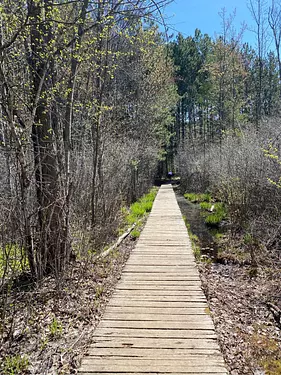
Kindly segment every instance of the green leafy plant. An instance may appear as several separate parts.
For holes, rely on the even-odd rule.
[[[207,202],[211,202],[211,195],[209,193],[199,194],[191,193],[187,193],[183,196],[188,200],[193,203]]]
[[[62,323],[57,320],[55,316],[49,326],[50,335],[53,337],[60,337],[62,334],[63,326],[62,328]]]
[[[96,288],[95,293],[95,297],[98,298],[101,296],[104,291],[104,287],[100,285],[99,284]]]
[[[214,205],[212,204],[214,203],[208,202],[201,202],[200,204],[200,208],[203,210],[211,210]]]
[[[135,223],[137,223],[151,211],[158,189],[156,188],[152,188],[149,192],[141,197],[138,201],[133,203],[130,207],[129,209],[128,209],[124,207],[120,210],[124,216],[124,220],[125,226],[131,225]],[[119,229],[119,234],[121,234],[125,231],[123,227],[122,229]],[[136,227],[133,232],[137,235],[138,228]]]
[[[40,350],[42,351],[47,347],[48,343],[48,338],[46,336],[42,336],[44,337],[41,337],[40,344]]]
[[[28,267],[28,261],[25,252],[24,248],[23,248],[16,244],[6,244],[6,246],[2,248],[0,248],[0,277],[2,277],[5,269],[8,274],[12,273],[25,271]]]
[[[227,212],[224,204],[220,202],[213,204],[213,211],[210,213],[207,212],[203,214],[206,215],[205,219],[205,223],[210,226],[219,226],[223,219],[225,219],[227,215]]]
[[[134,240],[135,239],[139,238],[141,232],[139,230],[135,229],[131,232],[131,235]]]
[[[3,375],[21,375],[25,373],[28,370],[29,362],[28,358],[26,356],[16,355],[14,356],[9,356],[4,359],[3,371]]]

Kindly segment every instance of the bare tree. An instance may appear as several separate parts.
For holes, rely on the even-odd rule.
[[[268,22],[270,27],[273,34],[276,52],[278,61],[279,71],[279,80],[281,83],[281,58],[280,54],[281,32],[281,7],[280,3],[275,1],[276,0],[272,0],[272,4],[270,8],[269,7],[268,18]],[[281,96],[281,87],[280,89],[280,98]]]

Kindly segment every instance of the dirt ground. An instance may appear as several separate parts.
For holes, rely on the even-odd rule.
[[[207,297],[221,348],[229,371],[231,375],[264,375],[281,375],[281,369],[281,264],[269,267],[258,266],[256,276],[252,277],[252,269],[250,265],[227,262],[224,264],[203,264],[199,266],[204,291]]]

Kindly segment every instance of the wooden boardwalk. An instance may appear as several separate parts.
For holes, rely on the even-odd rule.
[[[194,259],[189,238],[171,185],[164,185],[160,189],[145,227],[136,246],[129,259],[124,269],[123,275],[109,304],[102,320],[94,333],[93,342],[89,350],[89,354],[83,359],[79,375],[102,374],[123,374],[130,375],[161,374],[178,375],[187,374],[200,375],[204,374],[221,375],[227,374],[223,359],[218,346],[212,320],[208,314],[208,308],[205,297],[201,289],[201,283]]]

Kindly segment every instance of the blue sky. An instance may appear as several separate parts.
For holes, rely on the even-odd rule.
[[[241,26],[244,21],[247,24],[249,29],[253,28],[254,23],[251,17],[251,14],[247,6],[247,0],[175,0],[165,8],[164,12],[166,22],[171,28],[169,34],[180,32],[185,36],[193,35],[196,28],[199,28],[203,33],[207,33],[212,37],[221,32],[221,19],[218,13],[220,12],[223,7],[226,8],[227,14],[232,13],[236,8],[236,16],[234,22],[234,26],[237,31],[241,30]],[[255,36],[253,32],[246,30],[243,36],[243,41],[255,46]]]

